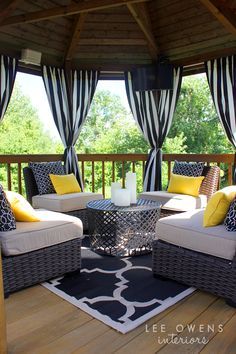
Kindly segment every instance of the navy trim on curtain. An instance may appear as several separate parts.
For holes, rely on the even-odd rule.
[[[89,110],[96,88],[99,76],[99,71],[94,71],[70,70],[70,84],[68,83],[64,68],[58,68],[43,66],[42,71],[43,79],[53,118],[62,141],[65,148],[64,153],[65,168],[67,173],[74,173],[83,191],[83,183],[80,174],[76,152],[74,147],[80,134],[81,129]]]
[[[205,63],[205,67],[207,78],[211,93],[214,104],[218,115],[227,137],[235,149],[236,147],[236,55],[210,60]],[[234,183],[236,183],[235,165],[234,167]]]
[[[173,90],[145,91],[138,92],[134,90],[132,79],[132,73],[128,72],[125,73],[125,80],[127,97],[133,115],[144,137],[150,145],[151,149],[145,166],[145,170],[143,188],[144,191],[153,191],[162,189],[162,175],[161,171],[162,161],[162,153],[161,149],[164,141],[169,131],[172,121],[178,99],[180,91],[182,79],[182,67],[179,67],[173,70],[174,77]]]
[[[18,60],[14,58],[9,57],[5,55],[1,55],[0,58],[1,63],[0,74],[0,121],[2,120],[7,109],[10,99],[14,85],[18,64]]]

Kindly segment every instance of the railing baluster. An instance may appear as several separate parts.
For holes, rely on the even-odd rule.
[[[232,173],[233,165],[234,164],[230,163],[228,165],[228,185],[232,185],[233,183],[233,177]]]
[[[7,180],[8,190],[11,190],[12,185],[11,180],[11,164],[9,163],[7,163]]]
[[[135,162],[133,160],[132,165],[132,172],[135,173]]]
[[[171,161],[168,161],[168,182],[170,180],[171,174]]]
[[[112,161],[112,182],[116,181],[115,180],[115,161]]]
[[[142,181],[144,181],[145,165],[145,161],[143,161],[142,164]]]
[[[84,168],[84,161],[81,162],[82,178],[82,181],[85,188],[84,182],[85,178],[84,179],[85,174],[84,171],[85,173]]]
[[[102,193],[105,199],[105,161],[102,161]]]
[[[92,161],[92,192],[96,191],[95,190],[95,172],[94,165],[94,161]]]
[[[124,189],[125,185],[125,163],[126,162],[122,161],[122,186]]]
[[[220,189],[221,181],[221,173],[219,176],[218,189]],[[217,165],[220,169],[220,164],[218,161]]]
[[[22,193],[22,182],[21,167],[21,163],[18,163],[17,173],[18,175],[18,191],[21,195]]]

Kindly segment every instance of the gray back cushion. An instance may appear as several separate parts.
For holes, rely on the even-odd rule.
[[[185,162],[175,161],[174,165],[173,170],[172,172],[175,174],[193,177],[197,177],[202,175],[204,167],[204,162],[190,162],[192,163]]]
[[[230,206],[230,207],[224,221],[224,223],[226,227],[227,231],[235,232],[236,230],[236,199],[234,199]]]
[[[46,194],[55,193],[55,190],[50,179],[49,174],[53,174],[60,175],[65,174],[64,168],[61,161],[57,161],[53,162],[32,162],[28,165],[32,170],[38,189],[40,195]]]
[[[16,223],[15,218],[10,205],[7,199],[2,186],[0,184],[0,231],[8,231],[16,229]]]

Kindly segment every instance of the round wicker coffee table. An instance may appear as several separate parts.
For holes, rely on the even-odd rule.
[[[89,225],[90,243],[92,249],[99,253],[117,256],[131,256],[149,253],[152,249],[152,242],[155,236],[155,231],[156,223],[160,215],[161,203],[153,201],[141,199],[137,199],[137,204],[133,204],[128,207],[118,207],[113,204],[109,198],[104,200],[97,200],[91,201],[87,204]]]

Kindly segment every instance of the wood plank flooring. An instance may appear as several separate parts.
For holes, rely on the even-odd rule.
[[[42,287],[38,285],[11,295],[6,301],[8,350],[8,354],[78,354],[91,354],[108,354],[113,353],[126,354],[152,354],[156,353],[167,354],[203,353],[208,354],[236,354],[236,309],[225,304],[223,299],[217,298],[210,294],[198,291],[153,318],[129,333],[124,335],[119,333]],[[174,340],[179,344],[171,343],[167,344],[165,340],[173,333]],[[198,338],[194,343],[189,344],[189,340]]]

